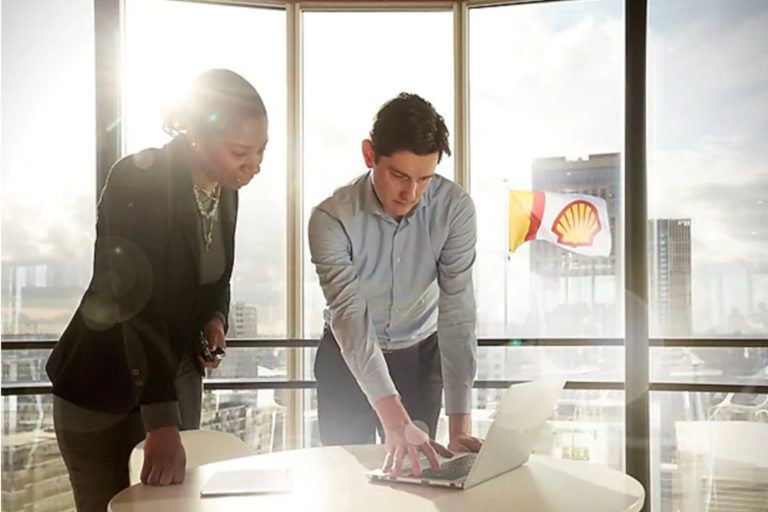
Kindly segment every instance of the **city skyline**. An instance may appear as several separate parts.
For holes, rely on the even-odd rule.
[[[743,2],[725,16],[714,16],[716,2],[694,9],[684,1],[672,6],[651,1],[649,27],[649,218],[688,218],[692,219],[693,331],[701,335],[725,335],[744,331],[727,327],[731,311],[747,317],[759,313],[768,301],[768,235],[764,232],[768,210],[768,175],[759,147],[767,132],[758,115],[765,105],[755,86],[768,77],[764,56],[768,42],[759,28],[768,15],[758,2]],[[498,200],[483,194],[480,179],[496,190],[504,180],[520,189],[530,185],[520,179],[535,158],[621,152],[622,29],[621,1],[510,7],[473,11],[470,61],[482,64],[486,44],[505,49],[516,66],[501,68],[503,80],[484,80],[476,64],[470,114],[479,130],[488,103],[497,119],[525,119],[536,123],[507,123],[505,131],[471,133],[471,174],[479,203]],[[94,182],[93,160],[92,91],[92,70],[85,49],[94,41],[62,39],[61,50],[76,56],[76,62],[49,59],[44,41],[32,41],[6,20],[27,15],[25,27],[43,29],[47,21],[34,17],[33,3],[4,5],[3,95],[19,99],[2,110],[4,128],[23,120],[39,124],[75,119],[78,127],[69,126],[53,152],[64,165],[48,182],[56,197],[31,185],[34,176],[22,170],[48,168],[46,153],[30,152],[29,132],[3,130],[3,186],[2,264],[79,259],[90,267],[96,194]],[[286,225],[260,219],[287,214],[283,140],[285,91],[278,86],[266,96],[278,136],[273,137],[262,174],[245,192],[238,235],[239,258],[233,282],[234,298],[259,306],[265,335],[280,336],[287,331],[285,264]],[[313,163],[308,175],[323,178],[306,184],[312,192],[302,207],[305,216],[317,200],[347,178],[328,179],[327,168],[340,165],[348,179],[365,170],[357,153],[374,110],[397,81],[393,79],[352,111],[333,117],[329,101],[308,117],[322,120],[321,137],[306,135],[308,145],[319,139],[336,149],[317,163],[317,150],[307,147]],[[138,125],[126,118],[128,146],[163,142],[156,115],[134,101],[131,116],[144,116]],[[130,4],[136,17],[158,6],[193,23],[189,11],[203,9],[202,21],[221,11],[209,6],[141,1]],[[335,84],[318,82],[324,71],[319,55],[305,62],[309,91],[319,98],[332,98]],[[480,277],[479,299],[494,316],[481,320],[490,330],[503,316],[492,311],[500,297],[491,277]],[[690,88],[683,86],[705,55],[713,55],[720,72]],[[305,264],[308,318],[323,308],[310,264]],[[52,66],[63,85],[58,91],[22,85]],[[320,12],[317,28],[367,27],[354,12],[335,22]],[[450,121],[453,115],[450,89],[442,86],[427,94]],[[60,13],[74,20],[67,30],[89,31],[86,3]],[[450,15],[437,18],[434,37],[450,38]],[[283,41],[282,28],[272,32],[262,24],[260,40]],[[482,216],[481,242],[500,231]],[[525,294],[517,293],[510,299],[525,317]],[[50,114],[65,107],[56,99],[71,93],[66,110],[51,120]],[[343,41],[323,39],[326,50],[343,47]],[[284,66],[279,45],[269,66]],[[752,57],[751,72],[741,74],[739,64]],[[402,23],[407,16],[393,15],[382,25]],[[438,171],[450,175],[452,160],[445,160]],[[420,91],[433,82],[421,81],[408,86]],[[444,73],[439,83],[450,84],[450,63]],[[157,135],[137,137],[151,126]],[[268,19],[281,20],[281,13],[270,11]],[[516,37],[528,41],[524,49],[515,44]],[[319,326],[311,324],[305,334],[315,334]],[[516,282],[524,283],[530,278],[517,273]],[[492,258],[504,258],[504,250],[494,251]],[[250,23],[260,20],[260,15],[243,18]],[[723,299],[711,298],[720,287]],[[499,91],[485,86],[500,82]],[[492,256],[479,254],[481,264]],[[345,73],[339,58],[337,73]],[[239,14],[255,10],[238,7]],[[451,51],[440,58],[450,62]],[[141,62],[141,53],[130,62]]]

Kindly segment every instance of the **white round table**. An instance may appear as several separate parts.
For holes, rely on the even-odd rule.
[[[123,490],[112,499],[109,505],[109,512],[208,512],[217,511],[238,512],[368,511],[449,512],[453,511],[594,512],[635,512],[640,510],[644,501],[645,493],[641,485],[629,476],[605,466],[538,455],[533,455],[524,466],[464,491],[402,484],[368,482],[365,472],[381,465],[384,453],[383,445],[360,445],[356,446],[314,448],[252,456],[209,464],[189,469],[184,484],[162,487],[155,487],[138,484]],[[215,471],[249,468],[290,468],[292,491],[282,494],[230,497],[200,497],[200,488]]]

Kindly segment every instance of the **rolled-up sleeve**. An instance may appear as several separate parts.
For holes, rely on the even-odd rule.
[[[449,232],[438,261],[438,282],[440,291],[438,310],[438,341],[440,350],[445,394],[445,408],[447,414],[458,413],[469,413],[471,409],[471,393],[476,371],[476,312],[472,274],[472,269],[475,259],[477,234],[475,208],[471,198],[464,194],[455,204],[450,216]]]
[[[386,362],[377,341],[375,331],[365,299],[360,291],[358,278],[351,257],[351,244],[341,222],[330,214],[319,207],[314,209],[310,218],[308,230],[310,252],[331,317],[330,326],[339,346],[345,362],[371,404],[386,396],[399,394],[390,376]]]

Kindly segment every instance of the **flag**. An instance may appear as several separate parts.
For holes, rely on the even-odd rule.
[[[564,194],[510,190],[509,195],[509,228],[508,239],[509,251],[513,252],[527,240],[544,240],[575,253],[588,256],[609,256],[611,251],[611,236],[606,201],[600,197],[578,194]]]

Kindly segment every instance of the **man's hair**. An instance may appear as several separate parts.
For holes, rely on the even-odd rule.
[[[437,153],[439,162],[443,154],[451,155],[448,140],[448,131],[443,118],[434,108],[431,103],[415,94],[402,92],[396,97],[390,100],[381,107],[376,116],[370,135],[374,150],[375,162],[382,156],[390,156],[396,152],[405,150],[421,156]]]

